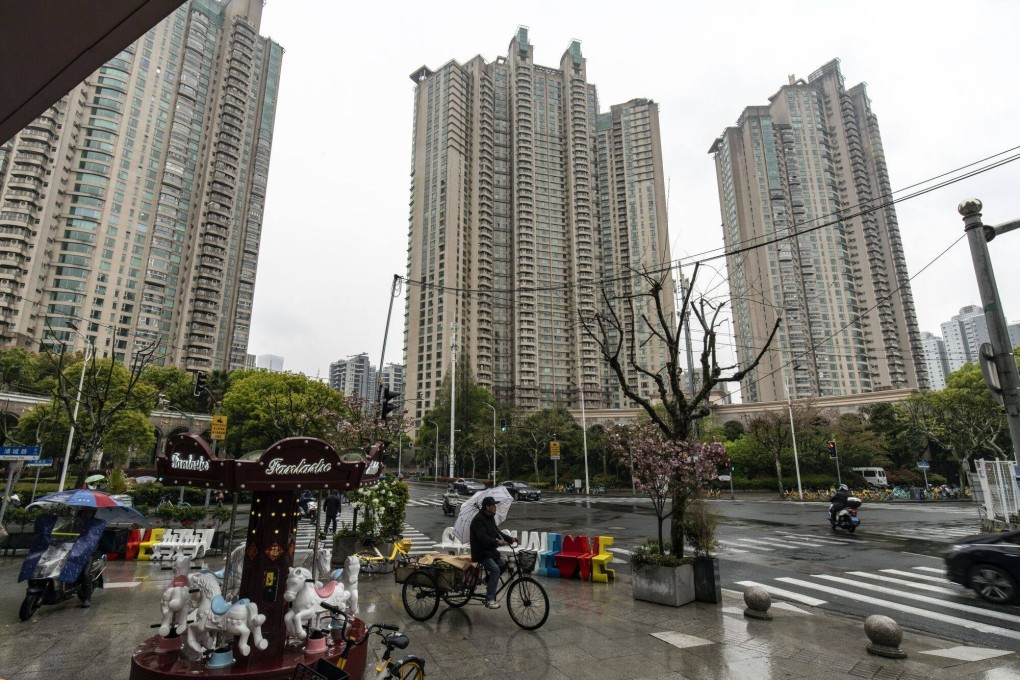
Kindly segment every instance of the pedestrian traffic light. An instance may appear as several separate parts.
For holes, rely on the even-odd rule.
[[[194,396],[200,397],[203,391],[206,390],[207,374],[202,371],[196,371],[195,376]]]
[[[506,431],[507,433],[507,422],[505,418],[500,419],[500,431],[505,433]]]
[[[398,408],[397,404],[390,403],[401,395],[399,393],[392,391],[387,387],[383,387],[381,391],[380,410],[380,416],[381,420],[385,421],[389,413],[397,409]]]
[[[836,458],[838,454],[837,451],[836,443],[834,440],[830,440],[827,444],[828,452],[831,458]]]

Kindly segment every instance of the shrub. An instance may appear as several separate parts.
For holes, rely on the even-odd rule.
[[[124,473],[122,469],[116,469],[110,474],[107,489],[109,494],[123,494],[126,490],[126,483]]]
[[[700,499],[689,504],[684,517],[684,537],[689,546],[693,549],[695,556],[709,556],[717,548],[717,538],[714,534],[720,518]]]
[[[363,488],[347,493],[348,501],[357,505],[362,510],[357,528],[357,534],[364,541],[395,540],[403,534],[407,503],[409,499],[409,488],[406,483],[391,475],[372,486]]]
[[[136,486],[132,493],[133,503],[136,505],[156,506],[159,504],[163,490],[163,485],[158,482],[148,482]]]
[[[650,540],[644,545],[638,546],[631,555],[631,565],[636,568],[645,565],[672,567],[693,563],[693,558],[678,557],[672,553],[670,542],[664,542],[661,547],[657,541]]]
[[[616,486],[618,481],[615,476],[603,473],[598,473],[593,477],[592,484],[595,486],[600,486],[606,489],[608,489]]]
[[[924,482],[922,475],[910,469],[903,468],[888,474],[887,477],[889,484],[893,486],[923,486]]]

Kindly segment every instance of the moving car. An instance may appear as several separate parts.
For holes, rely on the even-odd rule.
[[[963,539],[951,548],[945,557],[947,576],[950,581],[972,589],[983,599],[996,604],[1018,603],[1018,591],[1020,587],[1020,529],[1009,532],[977,535]]]
[[[487,488],[486,485],[473,479],[467,478],[459,478],[453,482],[453,486],[457,494],[470,495]]]
[[[532,487],[525,482],[519,481],[506,481],[501,484],[507,488],[512,497],[516,500],[523,500],[536,501],[541,499],[541,492]]]

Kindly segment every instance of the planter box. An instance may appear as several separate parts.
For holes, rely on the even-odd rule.
[[[331,567],[343,567],[347,557],[358,552],[357,543],[357,537],[353,536],[345,536],[341,537],[334,537],[331,559]]]
[[[652,602],[677,607],[684,605],[695,600],[695,588],[694,569],[693,565],[688,564],[677,567],[668,567],[648,565],[642,565],[634,568],[632,575],[632,586],[634,599]]]
[[[693,566],[695,592],[695,599],[700,602],[718,604],[722,603],[721,582],[719,563],[718,557],[697,557]]]

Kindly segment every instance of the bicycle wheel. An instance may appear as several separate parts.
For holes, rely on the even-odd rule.
[[[520,627],[526,630],[534,630],[542,626],[548,618],[549,608],[549,601],[546,592],[541,584],[529,577],[523,577],[514,582],[509,589],[507,597],[507,607],[512,620]]]
[[[361,573],[370,574],[375,574],[381,571],[382,558],[374,553],[363,552],[355,554],[359,560]]]
[[[473,588],[466,587],[461,589],[450,591],[443,591],[442,596],[443,600],[451,607],[458,608],[465,606],[470,600],[473,594]]]
[[[395,667],[390,668],[391,677],[403,680],[421,680],[425,678],[424,669],[424,662],[416,658],[404,660]]]
[[[402,601],[406,612],[417,621],[425,621],[432,617],[438,609],[439,603],[439,595],[434,578],[426,571],[419,569],[409,576],[403,585],[402,594]]]

